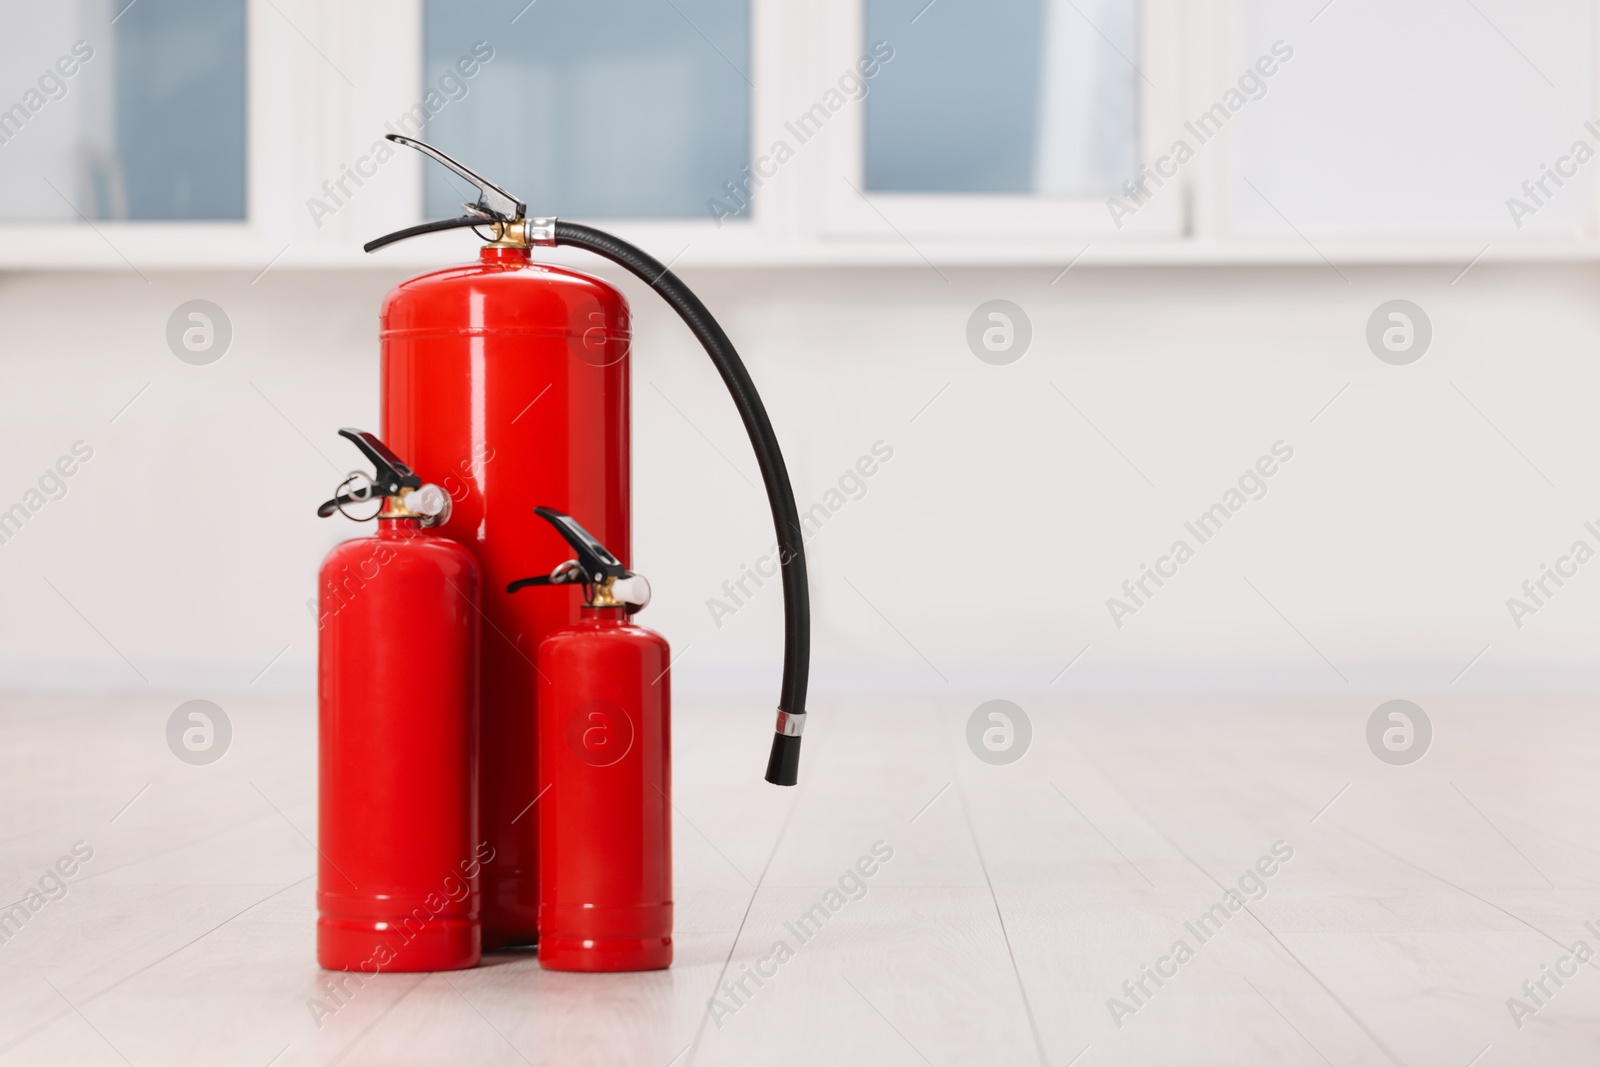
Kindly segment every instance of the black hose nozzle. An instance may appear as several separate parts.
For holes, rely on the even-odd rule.
[[[799,760],[802,737],[780,734],[774,734],[765,780],[772,784],[782,786],[793,786],[797,784]]]

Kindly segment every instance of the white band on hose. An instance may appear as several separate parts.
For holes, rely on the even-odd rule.
[[[798,737],[802,735],[805,723],[806,713],[792,713],[780,710],[777,715],[776,732],[781,735]]]

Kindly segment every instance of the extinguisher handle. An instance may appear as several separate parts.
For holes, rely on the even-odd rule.
[[[505,587],[508,595],[526,587],[583,583],[592,602],[597,587],[604,587],[609,603],[621,603],[630,615],[642,610],[651,601],[650,583],[642,576],[630,571],[597,539],[569,515],[541,505],[534,512],[552,525],[579,557],[561,563],[548,575],[514,580]]]
[[[413,148],[446,167],[476,188],[480,194],[475,205],[468,205],[469,210],[480,212],[488,219],[509,221],[523,217],[526,213],[525,203],[494,183],[470,170],[458,161],[429,144],[406,136],[391,133],[385,135],[387,139],[403,146]]]
[[[605,579],[621,579],[630,577],[632,573],[596,538],[569,515],[548,507],[541,506],[534,508],[535,514],[550,523],[575,552],[581,575],[571,579],[597,583]]]
[[[339,434],[354,443],[374,466],[375,474],[369,484],[356,491],[342,491],[352,483],[359,483],[365,476],[358,472],[353,473],[340,485],[335,497],[319,505],[317,516],[326,518],[341,510],[344,505],[369,501],[374,499],[400,496],[404,490],[416,491],[424,488],[421,479],[391,450],[379,438],[368,432],[349,427],[338,430]],[[424,515],[448,514],[448,497],[444,497],[443,505],[435,511],[424,510]],[[436,488],[430,500],[440,495]]]
[[[377,437],[368,432],[346,427],[337,432],[355,444],[375,467],[374,489],[376,494],[386,496],[396,496],[402,488],[418,489],[422,487],[422,480],[406,464]]]

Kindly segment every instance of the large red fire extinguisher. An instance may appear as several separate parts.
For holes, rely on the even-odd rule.
[[[484,836],[496,850],[496,861],[483,875],[486,947],[532,944],[537,935],[537,819],[528,811],[534,796],[536,674],[532,668],[540,639],[577,616],[571,596],[509,598],[506,583],[524,572],[529,552],[554,556],[560,543],[527,506],[531,498],[583,515],[625,561],[630,555],[628,311],[621,293],[595,278],[531,262],[527,246],[499,240],[482,249],[478,264],[438,270],[404,282],[387,295],[382,312],[381,399],[384,438],[452,496],[453,514],[438,529],[473,550],[485,576],[480,814]]]
[[[327,555],[319,575],[319,649],[318,962],[327,969],[358,971],[432,971],[476,966],[481,956],[478,871],[493,856],[477,836],[477,676],[479,629],[479,568],[470,552],[432,529],[449,515],[450,499],[439,487],[426,484],[372,433],[341,429],[377,468],[374,478],[354,473],[317,512],[324,517],[380,499],[377,536],[345,540]]]
[[[546,575],[508,583],[508,594],[533,585],[579,585],[584,597],[579,621],[548,633],[538,649],[538,781],[542,796],[539,807],[539,961],[544,968],[574,971],[633,971],[665,968],[672,962],[672,922],[669,644],[660,635],[631,623],[630,617],[649,603],[649,583],[626,567],[574,519],[550,508],[533,509],[569,543],[575,555]]]
[[[477,264],[428,273],[397,286],[386,299],[382,320],[383,435],[452,497],[455,513],[438,528],[473,551],[484,575],[480,819],[496,861],[483,872],[485,945],[531,944],[538,938],[538,819],[526,817],[538,793],[534,780],[540,699],[535,662],[541,642],[555,630],[579,622],[583,606],[577,596],[513,597],[504,590],[530,556],[558,551],[559,537],[526,507],[530,498],[583,519],[625,566],[630,557],[629,314],[622,294],[597,278],[533,260],[532,248],[563,246],[583,248],[624,267],[665,298],[706,349],[731,393],[756,453],[774,519],[785,601],[785,654],[776,725],[766,779],[782,786],[796,782],[809,662],[809,604],[801,527],[784,461],[762,401],[732,343],[702,303],[664,264],[617,237],[584,225],[528,215],[525,203],[421,141],[389,135],[453,170],[480,193],[462,217],[417,225],[367,243],[369,252],[399,240],[449,229],[475,226],[487,240]]]

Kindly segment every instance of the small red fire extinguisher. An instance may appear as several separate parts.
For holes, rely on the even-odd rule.
[[[476,966],[481,956],[479,869],[493,858],[480,847],[477,826],[477,689],[480,583],[478,566],[468,549],[430,530],[448,515],[450,499],[438,486],[427,485],[374,435],[349,428],[339,430],[376,466],[375,476],[353,473],[317,512],[323,518],[367,501],[382,500],[376,536],[343,541],[325,557],[319,580],[319,839],[317,957],[322,968],[363,972],[444,970]]]
[[[549,633],[538,647],[538,779],[542,793],[539,811],[539,961],[544,968],[568,971],[636,971],[666,968],[672,961],[672,922],[669,645],[659,634],[631,624],[629,617],[649,603],[650,588],[570,516],[539,506],[534,512],[554,527],[577,555],[546,575],[508,583],[507,594],[532,585],[582,585],[585,597],[579,621]]]

